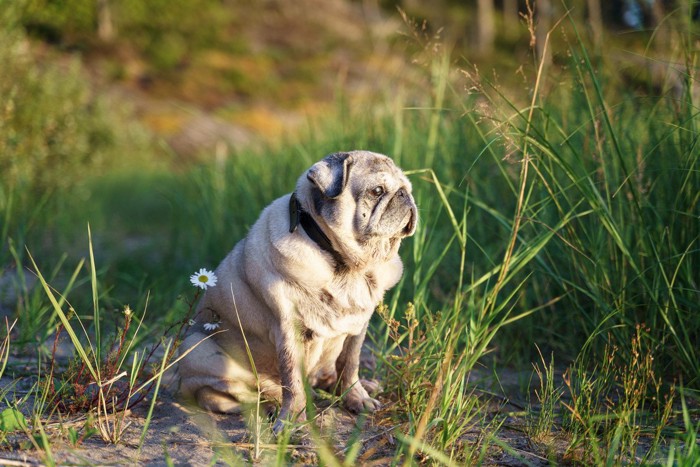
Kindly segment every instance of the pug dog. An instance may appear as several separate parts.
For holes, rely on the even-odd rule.
[[[180,389],[183,396],[192,399],[204,409],[221,413],[237,413],[241,403],[256,401],[259,397],[281,407],[272,431],[279,432],[285,419],[305,420],[306,399],[303,378],[313,386],[343,395],[345,408],[354,413],[379,409],[380,403],[369,395],[358,375],[361,349],[370,319],[385,292],[399,281],[404,268],[398,254],[401,240],[415,233],[418,217],[411,184],[405,175],[388,156],[366,151],[332,153],[310,167],[297,181],[295,191],[276,200],[264,209],[246,237],[237,244],[215,271],[218,279],[216,286],[207,289],[198,306],[195,320],[180,348],[182,359],[179,365]]]

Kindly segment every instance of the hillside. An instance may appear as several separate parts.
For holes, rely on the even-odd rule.
[[[100,40],[96,35],[63,25],[61,33],[50,34],[48,25],[26,19],[33,53],[40,61],[63,62],[77,59],[89,78],[94,93],[111,95],[115,101],[131,107],[140,120],[158,137],[166,140],[178,156],[189,158],[212,152],[217,143],[222,142],[233,149],[256,140],[274,141],[277,137],[299,129],[332,110],[340,98],[358,109],[397,90],[401,82],[408,82],[412,73],[404,57],[409,41],[400,35],[407,28],[396,14],[388,15],[369,2],[303,0],[292,4],[271,1],[243,2],[225,2],[200,14],[202,23],[177,15],[196,12],[183,5],[182,12],[172,12],[161,27],[177,22],[177,27],[148,35],[139,29],[141,35],[131,36],[127,27],[122,32],[117,27],[108,41]],[[134,4],[127,2],[112,15],[128,16],[123,10]]]

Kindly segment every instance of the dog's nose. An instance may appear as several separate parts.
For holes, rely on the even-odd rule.
[[[403,198],[404,197],[406,196],[406,190],[402,188],[398,192],[398,196]]]

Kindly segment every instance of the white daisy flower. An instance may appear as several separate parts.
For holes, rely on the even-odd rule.
[[[220,324],[221,323],[215,322],[211,323],[204,323],[203,326],[205,330],[206,331],[210,332],[215,330],[219,328]]]
[[[204,289],[215,286],[217,282],[217,277],[213,272],[208,270],[204,268],[200,268],[199,272],[195,272],[190,278],[191,283],[195,286]]]

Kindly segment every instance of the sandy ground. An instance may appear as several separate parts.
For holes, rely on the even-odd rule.
[[[20,433],[9,436],[0,446],[0,465],[36,465],[49,463],[51,459],[59,465],[234,465],[250,464],[268,465],[277,463],[277,446],[269,431],[269,425],[263,424],[259,455],[255,457],[255,447],[252,424],[247,424],[245,415],[224,415],[208,413],[185,405],[168,389],[175,386],[171,381],[166,381],[159,394],[143,443],[140,442],[150,403],[144,402],[133,408],[126,419],[129,424],[118,444],[112,444],[104,441],[99,434],[94,434],[73,447],[65,434],[69,426],[81,430],[85,423],[85,417],[66,418],[62,423],[54,422],[46,425],[45,429],[51,440],[50,455],[32,446],[27,435]],[[355,465],[389,465],[397,448],[396,436],[403,428],[393,423],[387,412],[381,411],[371,417],[359,419],[325,400],[317,400],[315,404],[318,414],[314,423],[318,434],[313,434],[307,429],[293,435],[286,449],[285,463],[300,465],[318,465],[320,444],[342,460],[349,439],[359,435],[361,448]],[[524,465],[523,458],[531,465],[550,465],[543,452],[530,442],[519,427],[522,421],[514,418],[506,421],[499,431],[499,437],[518,453],[517,457],[498,449],[490,451],[484,459],[486,465]],[[23,396],[31,383],[29,379],[15,383],[10,399]],[[476,426],[463,438],[466,443],[478,443],[484,432]],[[517,406],[495,403],[494,410],[498,412],[520,410]],[[9,387],[11,380],[3,377],[0,387]],[[382,400],[386,407],[392,403],[387,400]],[[32,407],[31,401],[24,406]]]
[[[8,435],[4,440],[0,432],[0,465],[30,465],[49,464],[51,460],[60,465],[167,465],[171,462],[176,465],[236,465],[254,463],[265,465],[275,462],[278,450],[267,423],[260,424],[260,435],[259,455],[255,455],[254,417],[250,414],[232,415],[211,414],[185,404],[174,395],[175,383],[172,376],[164,379],[142,444],[140,439],[148,419],[149,401],[145,401],[132,408],[125,419],[128,425],[117,445],[105,441],[96,432],[74,446],[69,442],[67,432],[71,427],[83,434],[86,418],[83,414],[44,422],[44,428],[50,440],[50,453],[37,449],[23,432]],[[286,449],[287,461],[295,464],[312,465],[318,464],[317,447],[322,444],[342,459],[347,441],[353,436],[360,436],[362,448],[359,459],[364,463],[370,460],[383,464],[388,463],[396,447],[392,434],[393,428],[379,413],[376,417],[357,418],[327,400],[316,400],[317,415],[314,422],[316,435],[307,428],[293,434]],[[36,377],[13,378],[3,377],[0,385],[0,411],[7,407],[7,402],[27,397],[27,401],[19,405],[29,421],[29,412],[34,405],[30,389]],[[35,374],[27,367],[27,375]]]
[[[355,465],[390,465],[399,446],[397,439],[407,428],[393,420],[391,401],[380,398],[385,407],[371,416],[357,418],[325,399],[315,400],[317,415],[313,421],[314,431],[304,428],[294,434],[281,451],[269,431],[269,423],[262,423],[257,456],[253,423],[246,423],[253,416],[212,414],[183,404],[172,394],[173,382],[167,380],[161,388],[143,443],[141,439],[151,402],[146,401],[133,408],[125,419],[128,424],[118,444],[107,443],[96,432],[75,445],[70,443],[66,432],[72,427],[82,434],[86,420],[84,415],[42,421],[50,442],[50,454],[32,444],[27,434],[19,432],[4,437],[0,431],[0,466],[56,464],[61,465],[274,465],[323,465],[320,452],[324,451],[342,460],[346,454],[345,450],[353,439],[360,439]],[[518,395],[523,395],[523,380],[528,378],[527,372],[506,371],[498,376],[497,386],[515,399],[496,395],[493,387],[484,389],[482,411],[484,415],[461,436],[460,443],[471,446],[483,465],[514,466],[542,466],[577,463],[588,457],[578,449],[569,452],[570,438],[562,432],[553,432],[545,439],[536,441],[527,436],[525,405],[517,401]],[[29,396],[28,390],[35,380],[34,375],[14,380],[6,377],[0,380],[0,412],[6,407],[6,401]],[[649,439],[640,439],[639,461],[649,447]],[[416,463],[432,462],[426,454],[416,454]],[[31,398],[20,406],[30,411],[35,402]],[[485,452],[480,451],[483,444],[488,446]],[[284,453],[282,459],[278,458],[278,451]],[[486,379],[479,378],[481,386]],[[497,439],[485,439],[495,435]]]
[[[327,399],[315,400],[316,415],[312,430],[307,427],[294,434],[284,449],[280,450],[269,430],[269,423],[260,423],[260,442],[256,446],[255,425],[252,416],[212,414],[184,404],[173,394],[176,384],[173,373],[164,377],[143,442],[141,437],[148,419],[150,401],[146,400],[131,409],[124,422],[129,423],[117,444],[106,442],[97,432],[76,443],[70,443],[69,429],[85,435],[86,415],[40,418],[48,438],[50,452],[38,448],[42,441],[32,442],[29,431],[3,434],[0,426],[0,466],[56,464],[61,465],[276,465],[281,464],[316,465],[323,462],[318,453],[324,451],[341,459],[345,458],[345,448],[358,438],[360,449],[355,461],[355,465],[390,465],[398,448],[398,438],[408,428],[394,419],[397,411],[390,400],[378,396],[385,406],[372,416],[356,418]],[[484,443],[489,446],[481,459],[483,464],[515,466],[525,465],[544,466],[554,463],[570,464],[572,460],[586,458],[585,453],[567,451],[570,441],[562,431],[537,443],[527,435],[526,416],[528,393],[538,387],[531,371],[501,369],[496,376],[492,371],[473,370],[469,383],[477,388],[483,416],[461,436],[459,442],[474,448],[478,456]],[[9,405],[19,406],[27,418],[38,402],[31,398],[38,373],[35,358],[26,355],[12,357],[0,383],[0,413]],[[369,371],[374,367],[372,359],[362,358],[363,365]],[[416,462],[429,461],[424,454],[417,454]],[[640,454],[644,453],[648,443],[641,441]],[[556,376],[563,374],[563,368],[555,371]],[[47,415],[52,410],[48,408],[42,412]],[[284,456],[278,459],[278,450]],[[485,439],[495,435],[498,439]]]
[[[148,403],[143,403],[133,409],[126,419],[129,424],[118,444],[107,443],[97,434],[86,439],[77,446],[71,446],[67,439],[58,434],[71,426],[79,427],[84,424],[84,417],[64,420],[63,426],[57,423],[48,425],[46,429],[51,438],[51,456],[56,463],[63,465],[167,465],[170,461],[176,465],[197,465],[250,463],[254,457],[255,447],[253,433],[247,426],[243,415],[223,415],[204,412],[182,405],[170,392],[166,391],[159,395],[143,444],[139,447],[141,434],[147,419]],[[324,441],[337,455],[341,455],[344,443],[352,433],[356,425],[356,418],[336,407],[327,407],[321,410],[316,422]],[[31,465],[47,463],[47,454],[31,446],[25,434],[10,435],[5,443],[0,444],[0,465]],[[287,450],[289,460],[295,463],[314,464],[318,462],[315,452],[318,442],[308,432],[293,435]],[[368,420],[363,423],[362,437],[367,440],[363,445],[364,452],[373,449],[369,457],[376,458],[379,453],[376,447],[380,445],[389,448],[393,441],[390,431],[374,425]],[[269,434],[267,424],[262,424],[263,433],[258,460],[264,465],[274,460],[277,450]],[[388,456],[392,450],[383,449]]]

